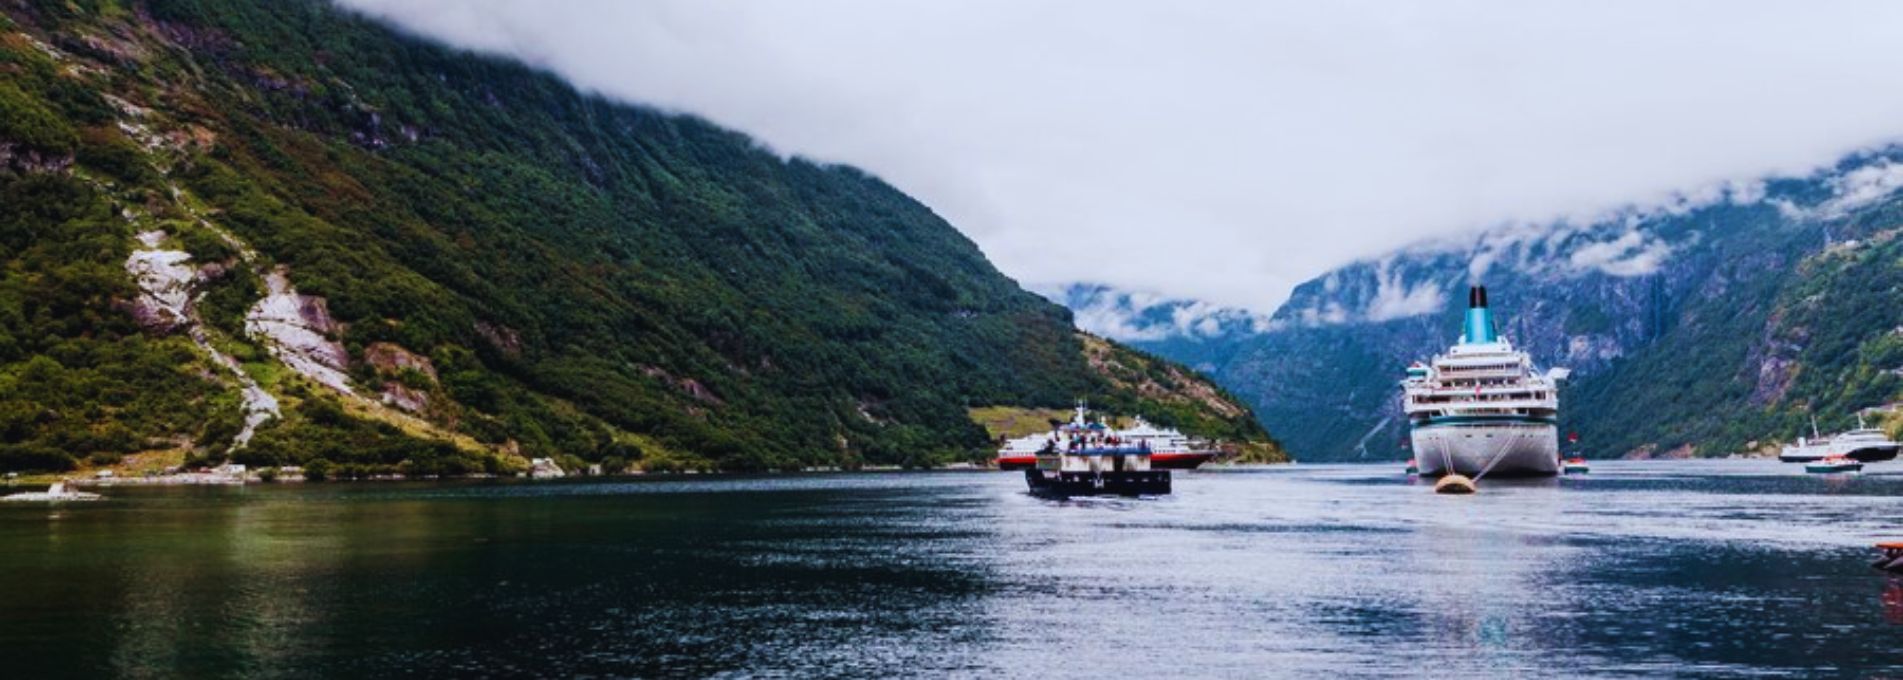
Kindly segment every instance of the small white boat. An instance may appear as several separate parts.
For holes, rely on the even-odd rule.
[[[95,501],[103,499],[99,494],[68,490],[63,482],[52,484],[47,491],[39,492],[23,492],[0,497],[0,501],[11,502],[58,502],[81,501]]]
[[[1805,465],[1805,469],[1807,473],[1822,474],[1853,472],[1859,472],[1865,464],[1846,456],[1833,455]]]

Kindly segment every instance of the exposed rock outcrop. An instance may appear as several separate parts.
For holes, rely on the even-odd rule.
[[[140,297],[132,303],[132,313],[142,326],[153,332],[167,332],[183,328],[192,341],[217,365],[227,371],[239,384],[245,422],[230,444],[228,450],[235,450],[248,444],[261,424],[280,415],[279,402],[245,372],[239,362],[217,349],[195,311],[194,285],[198,278],[198,270],[190,266],[191,255],[183,251],[161,249],[166,235],[164,231],[153,230],[139,233],[138,239],[143,248],[135,250],[125,265],[140,289]]]
[[[386,382],[379,392],[379,397],[384,404],[413,413],[420,413],[428,408],[430,401],[428,392],[416,389],[397,382]]]
[[[522,342],[518,333],[510,327],[479,321],[475,323],[475,329],[494,349],[511,358],[516,358],[520,356],[522,351]]]
[[[719,397],[697,380],[685,377],[677,377],[665,370],[654,366],[644,366],[641,370],[645,374],[674,388],[700,402],[712,405],[721,405],[725,403]]]
[[[299,374],[345,394],[354,394],[346,370],[349,360],[348,353],[334,338],[339,330],[322,297],[299,295],[291,283],[286,270],[281,267],[265,275],[268,294],[253,306],[246,315],[245,328],[248,334],[265,342],[272,354]]]
[[[13,142],[0,142],[0,168],[30,173],[63,173],[70,169],[75,159],[72,154],[48,153],[33,149],[22,148]]]
[[[365,347],[363,360],[375,368],[381,373],[394,375],[406,370],[414,370],[425,375],[433,382],[438,378],[433,362],[429,358],[410,351],[397,344],[386,342],[377,342]]]
[[[433,384],[438,378],[436,370],[429,358],[415,353],[393,343],[379,342],[370,344],[364,351],[364,361],[372,366],[380,376],[388,378],[379,390],[379,395],[383,403],[414,413],[419,413],[428,408],[430,401],[428,391],[406,383],[402,379],[406,372],[413,372],[427,378]]]
[[[138,239],[144,248],[134,251],[124,266],[142,292],[131,304],[131,313],[140,326],[152,332],[169,332],[189,323],[188,309],[191,303],[191,288],[197,271],[189,265],[191,255],[183,251],[161,249],[165,233],[157,230],[139,233]]]

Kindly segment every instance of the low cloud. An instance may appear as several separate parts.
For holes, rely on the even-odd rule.
[[[1268,317],[1243,310],[1215,305],[1207,302],[1169,298],[1145,291],[1123,291],[1100,284],[1083,283],[1059,287],[1034,287],[1035,291],[1072,309],[1075,326],[1090,333],[1123,341],[1154,341],[1172,338],[1215,338],[1234,332],[1257,333],[1266,332],[1273,327]]]
[[[1856,168],[1832,180],[1833,197],[1819,206],[1813,214],[1824,219],[1833,219],[1888,198],[1903,188],[1903,165],[1884,159],[1877,163]]]
[[[1100,336],[1123,341],[1152,341],[1165,339],[1174,335],[1175,328],[1156,326],[1144,326],[1135,322],[1135,318],[1127,309],[1112,305],[1073,308],[1074,322],[1078,329]]]
[[[1654,273],[1672,253],[1671,246],[1640,231],[1631,231],[1611,240],[1592,243],[1575,249],[1568,259],[1569,266],[1575,271],[1583,272],[1595,270],[1612,276],[1623,277],[1639,276]]]
[[[1903,51],[1894,47],[1903,4],[1878,0],[1805,3],[1747,0],[1612,3],[1485,0],[1450,3],[1346,2],[1159,3],[1134,0],[807,1],[727,3],[692,0],[337,0],[421,34],[469,48],[518,57],[605,96],[700,115],[751,134],[776,151],[862,166],[925,202],[972,238],[1007,274],[1031,284],[1103,279],[1120,287],[1269,312],[1299,281],[1427,237],[1465,235],[1489,224],[1594,223],[1593,217],[1634,204],[1678,210],[1709,200],[1762,201],[1750,178],[1807,172],[1903,134],[1903,88],[1875,86],[1903,71]],[[1641,244],[1590,264],[1597,271],[1642,272],[1670,253],[1656,244]],[[1894,184],[1886,174],[1845,190],[1840,209]],[[1470,275],[1514,263],[1476,255]],[[1091,257],[1051,257],[1081,242],[1090,244]],[[1348,313],[1314,309],[1320,319]]]
[[[1377,290],[1363,315],[1366,320],[1376,322],[1439,312],[1447,305],[1445,295],[1441,287],[1429,281],[1411,287],[1392,271],[1391,262],[1383,262],[1377,270]]]

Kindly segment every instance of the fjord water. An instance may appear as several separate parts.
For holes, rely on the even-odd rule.
[[[1869,569],[1872,539],[1903,534],[1903,476],[1815,477],[1766,461],[1599,463],[1587,478],[1485,483],[1477,497],[1438,497],[1391,465],[1303,466],[1179,473],[1173,497],[1055,503],[1026,496],[1018,473],[885,473],[538,483],[384,483],[108,490],[112,500],[91,505],[0,507],[0,665],[9,676],[637,676],[714,674],[1099,676],[1436,675],[1866,674],[1903,672],[1903,584]]]

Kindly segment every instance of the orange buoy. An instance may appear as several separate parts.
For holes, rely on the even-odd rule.
[[[1442,477],[1435,483],[1434,492],[1441,494],[1472,494],[1478,491],[1474,481],[1462,475],[1450,473]]]

